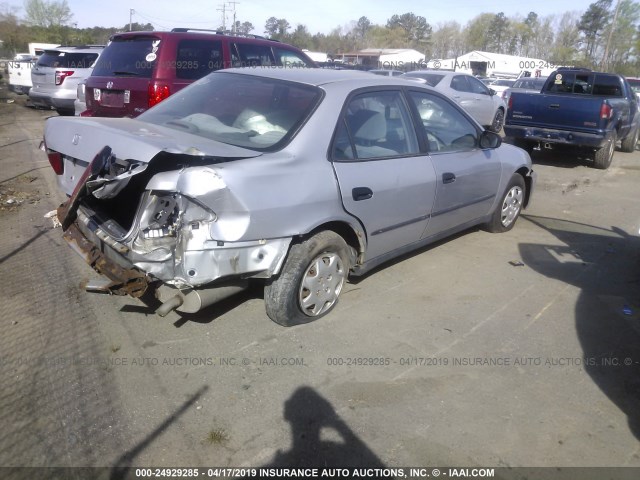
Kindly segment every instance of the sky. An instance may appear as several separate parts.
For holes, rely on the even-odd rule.
[[[311,34],[328,33],[337,27],[348,27],[351,22],[365,16],[374,24],[384,25],[393,14],[413,13],[424,17],[435,30],[438,24],[454,20],[463,25],[481,13],[503,13],[508,17],[516,15],[526,16],[532,9],[541,17],[573,11],[583,13],[594,0],[574,0],[570,2],[554,0],[455,0],[433,1],[405,0],[324,0],[317,2],[298,0],[236,0],[235,5],[236,19],[242,22],[249,21],[256,27],[251,33],[263,35],[266,20],[271,17],[284,18],[295,28],[299,24],[305,25]],[[135,10],[132,16],[133,22],[154,24],[156,30],[170,29],[174,27],[217,28],[222,22],[222,9],[224,4],[227,15],[227,26],[231,25],[233,6],[229,1],[217,0],[113,0],[106,2],[96,2],[89,0],[66,0],[74,16],[71,23],[77,23],[77,28],[87,28],[95,26],[118,27],[128,24],[130,9]],[[20,8],[23,3],[17,0],[0,0]],[[17,16],[24,16],[22,8]]]

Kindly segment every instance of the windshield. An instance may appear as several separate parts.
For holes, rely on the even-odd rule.
[[[321,91],[317,87],[267,78],[220,71],[209,75],[175,94],[140,116],[140,120],[196,135],[228,144],[260,151],[277,149],[287,143],[313,109],[321,96]]]

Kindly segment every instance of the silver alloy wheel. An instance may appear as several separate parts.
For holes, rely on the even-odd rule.
[[[319,255],[312,261],[303,276],[299,292],[299,301],[301,310],[308,316],[313,317],[320,315],[325,312],[333,306],[337,300],[344,284],[346,273],[341,259],[338,254],[331,252],[327,252]]]
[[[503,201],[501,213],[501,222],[504,227],[509,227],[516,219],[522,207],[524,195],[521,187],[516,185],[511,188],[507,193]]]

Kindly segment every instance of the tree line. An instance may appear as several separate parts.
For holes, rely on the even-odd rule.
[[[456,21],[450,21],[431,26],[426,17],[411,13],[397,14],[390,17],[384,25],[374,24],[365,16],[333,29],[330,33],[311,33],[305,25],[299,24],[294,27],[284,18],[267,18],[262,33],[249,22],[237,20],[230,30],[240,33],[263,35],[306,49],[324,52],[334,56],[369,48],[412,48],[424,53],[427,59],[453,58],[474,50],[544,59],[554,64],[579,66],[615,72],[631,76],[640,76],[640,4],[632,0],[599,0],[589,5],[585,12],[572,11],[541,17],[532,10],[525,17],[517,15],[508,17],[503,13],[481,13],[464,25]],[[73,22],[73,16],[65,0],[25,0],[24,15],[19,17],[16,8],[0,2],[0,56],[6,57],[25,50],[28,42],[37,42],[68,44],[105,44],[113,33],[129,30],[129,24],[111,28],[98,27],[78,29]],[[133,23],[131,30],[154,30],[153,24]],[[212,28],[222,29],[221,25]]]

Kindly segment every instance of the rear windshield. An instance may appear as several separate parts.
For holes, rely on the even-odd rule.
[[[307,85],[248,75],[242,75],[220,71],[210,75],[181,90],[137,118],[140,120],[232,145],[260,151],[276,149],[288,142],[313,109],[321,96],[321,92],[318,88]]]
[[[418,78],[425,80],[428,85],[434,87],[444,78],[444,75],[427,73],[416,73],[414,74],[410,72],[405,75]]]
[[[98,57],[98,53],[82,53],[53,51],[45,51],[39,59],[37,65],[41,67],[62,68],[90,68]]]
[[[105,49],[102,54],[93,71],[92,76],[129,76],[150,78],[152,73],[158,45],[160,41],[152,37],[134,37],[132,38],[118,38],[113,40]]]

